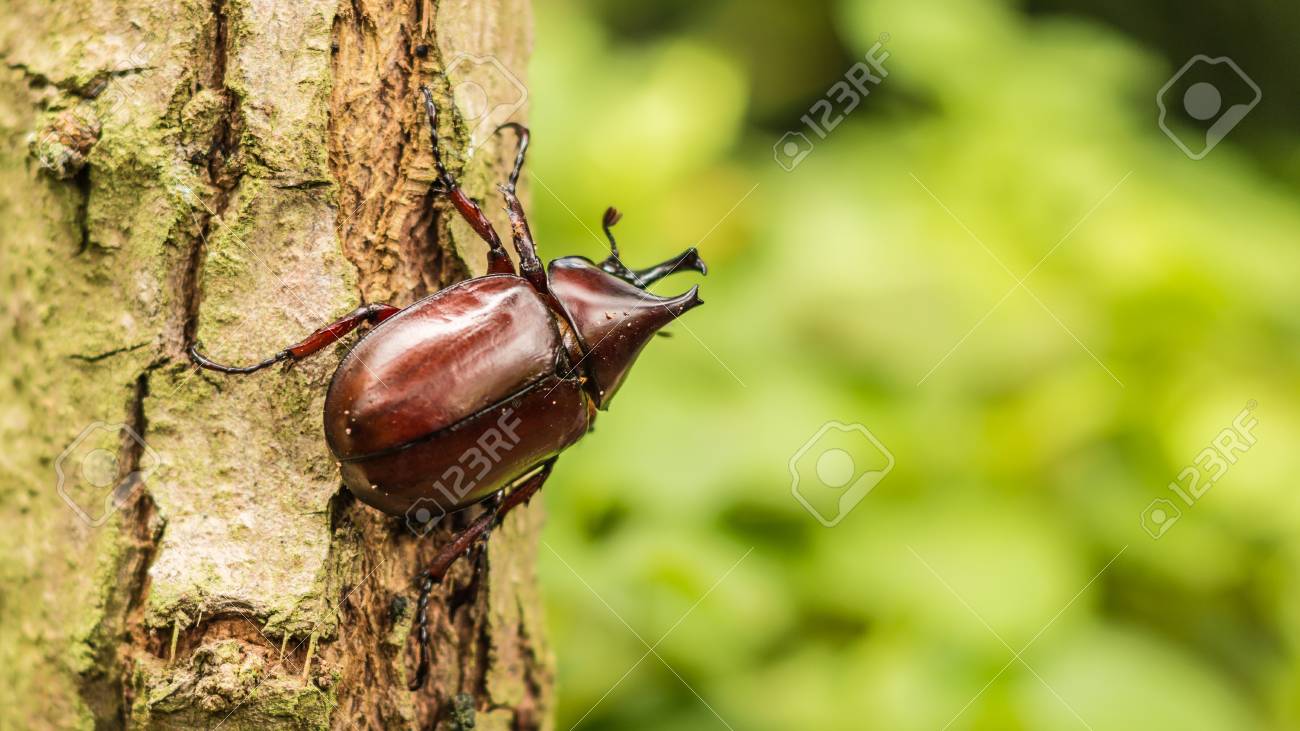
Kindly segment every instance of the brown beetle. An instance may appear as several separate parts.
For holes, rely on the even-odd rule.
[[[217,364],[191,347],[190,357],[203,368],[229,374],[249,374],[283,361],[297,361],[322,350],[364,323],[375,325],[342,360],[332,379],[324,406],[325,436],[348,488],[362,501],[390,515],[405,515],[412,527],[432,525],[434,517],[491,499],[492,507],[441,550],[423,577],[418,609],[421,656],[413,688],[422,684],[427,670],[428,640],[426,613],[429,593],[454,561],[514,507],[525,502],[542,487],[559,453],[590,432],[597,409],[606,409],[644,346],[663,326],[700,303],[696,287],[673,299],[646,293],[645,287],[681,269],[707,270],[694,248],[661,264],[634,272],[622,265],[611,229],[621,215],[610,207],[602,220],[612,255],[598,264],[577,255],[554,260],[543,272],[516,189],[529,142],[529,131],[519,124],[507,124],[520,138],[515,163],[503,193],[520,264],[517,274],[500,239],[480,207],[461,190],[444,167],[437,139],[437,112],[429,89],[421,88],[432,132],[433,154],[438,179],[458,211],[488,244],[488,274],[453,285],[401,309],[383,304],[367,304],[260,363],[242,368]]]

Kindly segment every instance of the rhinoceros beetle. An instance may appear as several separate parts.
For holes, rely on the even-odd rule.
[[[518,273],[487,216],[448,173],[439,148],[436,107],[429,89],[421,87],[429,123],[437,181],[457,211],[487,244],[487,275],[462,281],[403,308],[368,303],[260,363],[241,367],[218,364],[191,346],[189,354],[198,367],[227,374],[246,374],[315,354],[365,323],[373,326],[343,358],[332,378],[324,405],[324,433],[348,489],[361,501],[388,514],[429,517],[487,502],[490,508],[442,548],[422,577],[418,608],[420,657],[412,689],[422,686],[428,667],[427,605],[432,587],[443,578],[452,563],[514,508],[530,499],[548,479],[558,454],[591,431],[597,410],[606,410],[643,347],[664,325],[700,303],[697,286],[677,297],[663,298],[644,291],[647,286],[681,269],[708,272],[694,247],[661,264],[637,271],[622,264],[611,229],[621,217],[613,207],[606,211],[602,223],[612,254],[598,264],[578,255],[556,259],[543,271],[516,188],[530,140],[528,128],[512,122],[496,130],[511,129],[519,139],[514,165],[506,184],[500,185],[519,262]]]

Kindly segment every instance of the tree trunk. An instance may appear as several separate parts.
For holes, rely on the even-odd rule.
[[[451,516],[428,537],[357,502],[344,490],[322,435],[321,411],[330,374],[352,339],[301,364],[236,379],[196,371],[184,353],[197,340],[220,361],[257,361],[365,301],[401,305],[483,269],[484,248],[435,192],[426,121],[417,105],[419,83],[428,83],[446,110],[461,77],[460,121],[444,114],[443,133],[449,160],[472,195],[484,199],[512,154],[513,139],[490,136],[493,115],[522,117],[522,76],[531,35],[527,0],[118,0],[108,3],[7,0],[0,28],[0,409],[0,728],[352,728],[529,729],[550,727],[552,677],[534,574],[541,501],[512,515],[494,535],[487,555],[460,561],[430,602],[433,672],[423,692],[409,693],[416,574],[466,516]]]

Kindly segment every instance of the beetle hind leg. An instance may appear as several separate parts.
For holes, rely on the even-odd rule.
[[[456,535],[435,557],[428,570],[422,574],[420,595],[417,604],[417,614],[419,657],[414,678],[409,686],[409,690],[417,690],[424,685],[428,674],[430,649],[427,616],[427,609],[433,587],[441,582],[455,560],[470,549],[478,539],[485,537],[512,509],[528,502],[541,488],[550,474],[556,459],[554,457],[542,464],[540,469],[522,481],[502,499],[486,511],[468,527]]]

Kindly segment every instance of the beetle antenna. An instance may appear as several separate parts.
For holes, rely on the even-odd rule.
[[[634,273],[622,263],[617,243],[611,228],[622,219],[622,213],[610,205],[606,210],[602,219],[602,227],[610,245],[611,255],[600,263],[600,268],[607,272],[636,285],[641,286]]]
[[[602,228],[609,242],[611,253],[613,258],[618,259],[619,255],[618,245],[612,231],[612,227],[618,223],[622,217],[622,213],[612,206],[607,208],[602,219]]]

